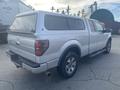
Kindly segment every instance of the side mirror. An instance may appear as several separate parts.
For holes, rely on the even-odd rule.
[[[112,32],[112,29],[106,29],[101,32],[105,33],[109,33]]]

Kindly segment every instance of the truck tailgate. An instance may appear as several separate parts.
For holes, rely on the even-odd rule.
[[[9,49],[13,52],[31,61],[36,62],[35,59],[35,51],[34,47],[35,37],[30,37],[29,35],[29,37],[26,35],[20,35],[10,34],[9,33],[8,38]]]

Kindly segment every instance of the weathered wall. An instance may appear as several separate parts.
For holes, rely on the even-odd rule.
[[[0,43],[6,43],[7,41],[7,32],[6,32],[11,24],[12,24],[15,18],[16,14],[27,11],[32,11],[32,9],[31,8],[27,6],[19,0],[0,0]]]
[[[11,25],[16,15],[17,14],[23,12],[33,10],[27,6],[19,0],[0,0],[0,30],[3,30],[4,27],[4,29],[8,27],[5,27]]]
[[[29,11],[33,11],[32,7],[28,6],[27,6],[22,2],[20,0],[19,5],[19,13]]]
[[[8,28],[5,26],[8,26],[12,23],[14,19],[16,14],[18,13],[18,8],[19,10],[18,5],[18,0],[0,0],[0,31],[4,32],[3,31],[3,29]]]

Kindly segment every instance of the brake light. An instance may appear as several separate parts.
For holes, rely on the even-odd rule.
[[[47,40],[36,40],[35,43],[35,54],[36,56],[40,56],[48,49],[49,45],[49,41]]]

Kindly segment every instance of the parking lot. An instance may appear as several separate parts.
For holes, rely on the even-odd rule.
[[[120,36],[113,36],[113,42],[112,49],[110,54],[101,54],[94,57],[81,60],[79,66],[78,70],[74,77],[71,78],[66,80],[61,78],[54,69],[51,76],[49,78],[45,73],[39,74],[33,74],[30,72],[23,69],[17,69],[11,62],[9,58],[5,53],[8,48],[8,45],[0,45],[0,90],[120,90]]]

